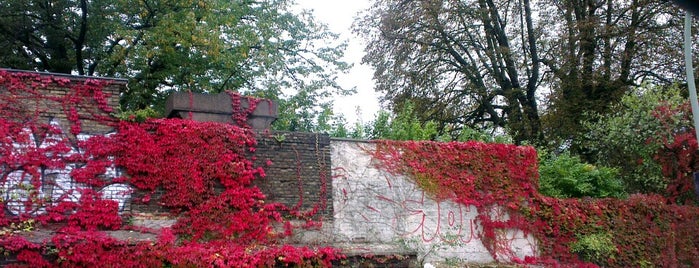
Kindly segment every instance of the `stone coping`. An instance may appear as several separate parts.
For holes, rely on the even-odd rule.
[[[24,70],[5,68],[0,68],[0,71],[4,71],[12,73],[30,73],[37,74],[43,76],[47,76],[64,77],[69,79],[73,81],[81,81],[91,79],[103,80],[107,80],[111,81],[115,84],[122,84],[124,85],[128,83],[128,79],[120,78],[106,77],[90,76],[67,74],[63,73],[41,72],[30,70]]]

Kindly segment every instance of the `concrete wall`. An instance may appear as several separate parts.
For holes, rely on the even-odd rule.
[[[406,177],[390,174],[376,167],[376,163],[367,152],[374,150],[374,144],[366,142],[343,140],[332,140],[333,180],[334,229],[336,242],[351,245],[363,245],[369,253],[375,248],[391,248],[416,251],[420,260],[429,262],[450,260],[483,263],[495,261],[479,239],[480,227],[475,219],[477,214],[475,207],[460,205],[450,201],[437,202],[427,195]],[[501,234],[506,237],[507,245],[519,258],[535,254],[536,249],[533,237],[524,235],[520,230],[506,230]]]

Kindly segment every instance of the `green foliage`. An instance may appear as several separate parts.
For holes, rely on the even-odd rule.
[[[457,140],[460,141],[468,141],[472,140],[475,141],[479,141],[489,143],[505,143],[512,144],[513,142],[512,137],[506,134],[500,134],[489,132],[484,130],[480,130],[468,127],[463,127],[459,132]]]
[[[589,116],[589,120],[583,124],[587,132],[576,145],[581,148],[585,148],[590,159],[599,165],[617,168],[628,192],[662,193],[667,187],[661,173],[661,166],[655,161],[654,156],[663,145],[660,141],[671,138],[672,133],[666,133],[660,121],[653,115],[659,107],[663,105],[675,110],[686,101],[678,87],[663,87],[648,85],[644,85],[623,96],[619,105],[613,107],[613,113],[606,115],[595,115]],[[675,119],[671,120],[675,130],[685,126],[689,126],[690,122],[684,122],[680,119],[682,114],[674,114]]]
[[[348,138],[354,135],[351,128],[347,127],[347,119],[342,115],[335,115],[332,111],[332,107],[328,104],[319,112],[315,112],[298,108],[295,112],[289,111],[280,113],[280,117],[274,122],[272,126],[274,130],[326,133],[332,137],[343,138]]]
[[[580,126],[586,112],[606,113],[632,85],[644,80],[666,83],[684,76],[677,63],[682,59],[681,51],[675,47],[681,34],[676,20],[677,7],[665,1],[588,1],[512,1],[506,0],[420,1],[379,0],[356,19],[354,30],[367,40],[363,62],[374,67],[375,90],[384,93],[383,102],[391,106],[401,106],[406,101],[413,101],[423,123],[434,120],[441,131],[449,124],[474,127],[484,123],[506,129],[516,143],[542,144],[553,140],[566,140],[585,132]]]
[[[343,116],[334,118],[336,123],[333,127],[334,132],[330,132],[333,137],[345,137],[357,139],[375,139],[398,140],[434,140],[446,142],[451,141],[479,141],[489,143],[513,143],[512,138],[507,134],[468,127],[462,127],[452,130],[450,126],[443,130],[446,134],[440,134],[437,125],[434,121],[428,121],[424,124],[415,110],[414,106],[411,102],[407,102],[397,114],[384,110],[379,111],[376,115],[375,119],[365,124],[357,121],[354,126],[348,128]],[[358,111],[358,118],[362,113]]]
[[[151,107],[147,107],[147,108],[130,111],[121,111],[113,115],[118,119],[127,121],[136,122],[143,122],[150,118],[157,118],[162,116],[161,114]]]
[[[336,83],[336,74],[348,69],[349,65],[341,60],[346,43],[337,41],[338,35],[329,31],[326,25],[318,23],[309,11],[292,12],[293,0],[253,1],[209,1],[187,0],[158,1],[96,0],[55,0],[47,4],[41,1],[10,0],[0,3],[0,44],[4,48],[0,53],[0,66],[23,69],[128,78],[128,86],[121,96],[122,109],[134,111],[151,107],[160,112],[166,96],[173,91],[216,92],[231,90],[258,97],[269,98],[279,102],[282,115],[293,116],[299,114],[315,120],[329,104],[328,99],[334,94],[351,93]],[[286,123],[291,128],[304,129],[305,121]]]
[[[350,134],[350,138],[357,139],[366,139],[366,131],[367,131],[365,126],[361,124],[362,123],[358,121],[357,123],[356,121],[353,129]]]
[[[568,152],[557,156],[553,155],[548,155],[540,150],[540,163],[539,170],[540,178],[539,192],[548,196],[561,198],[586,197],[595,197],[599,198],[610,197],[622,197],[625,195],[623,185],[618,176],[618,170],[606,167],[599,167],[583,162],[579,157],[571,156]]]
[[[431,121],[424,123],[419,119],[414,109],[412,104],[408,102],[396,115],[384,110],[379,111],[375,119],[365,124],[360,121],[355,122],[354,126],[348,129],[346,119],[342,116],[333,118],[334,124],[330,132],[331,136],[338,137],[344,137],[356,139],[372,139],[395,140],[431,140],[439,138],[437,128],[435,123]],[[361,112],[358,110],[356,115],[361,116]]]
[[[593,234],[583,235],[578,237],[578,241],[574,242],[571,246],[571,251],[578,254],[584,261],[600,264],[604,262],[608,259],[614,257],[618,251],[612,239],[612,236],[608,233],[597,233]]]
[[[408,102],[403,107],[395,116],[391,116],[387,111],[380,111],[375,120],[369,123],[366,127],[367,138],[372,139],[403,140],[432,140],[438,135],[436,123],[432,121],[424,123],[419,119],[412,103]]]
[[[377,113],[375,120],[374,120],[369,123],[366,128],[367,134],[366,132],[368,138],[372,138],[376,139],[385,138],[389,136],[392,131],[391,125],[392,115],[389,111],[382,110]]]
[[[329,133],[331,137],[344,138],[349,137],[350,133],[350,129],[347,126],[347,122],[346,118],[342,115],[336,117],[332,125],[332,131]]]
[[[312,109],[303,109],[311,105],[310,103],[302,100],[298,102],[294,100],[278,100],[280,106],[279,117],[274,122],[272,126],[275,130],[286,131],[311,132],[327,132],[330,128],[329,122],[333,116],[331,106],[327,105],[322,106],[320,110]]]

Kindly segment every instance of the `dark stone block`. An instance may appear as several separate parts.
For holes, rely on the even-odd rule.
[[[196,121],[207,122],[217,122],[231,124],[236,124],[232,117],[234,112],[230,95],[226,93],[212,94],[180,92],[176,92],[169,96],[166,103],[166,114],[168,118],[188,118]],[[254,129],[269,129],[271,124],[278,116],[278,105],[270,100],[263,100],[258,102],[255,108],[248,117],[247,124]],[[250,98],[242,97],[240,107],[243,111],[247,110],[250,104]]]

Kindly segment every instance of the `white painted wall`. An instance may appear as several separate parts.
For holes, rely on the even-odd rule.
[[[486,263],[495,261],[479,239],[480,226],[475,220],[477,212],[475,207],[462,205],[449,201],[438,202],[432,199],[408,179],[403,176],[393,175],[375,167],[378,163],[373,160],[368,152],[374,150],[374,144],[364,142],[337,140],[331,140],[333,175],[334,230],[336,242],[348,244],[363,244],[370,251],[372,247],[380,248],[390,246],[417,251],[419,260],[427,262],[442,261],[465,261],[475,263]],[[531,235],[525,237],[521,231],[513,230],[504,230],[501,235],[506,236],[506,246],[519,258],[529,255],[534,255],[536,251],[535,240]],[[503,256],[498,256],[499,261],[509,261]]]

